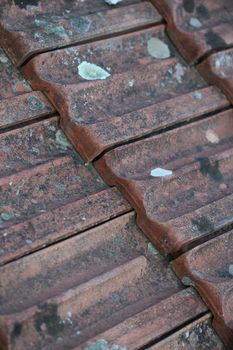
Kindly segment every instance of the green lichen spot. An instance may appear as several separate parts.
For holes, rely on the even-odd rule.
[[[159,256],[160,254],[159,253],[151,242],[149,242],[148,245],[148,250],[155,256]]]
[[[29,108],[33,111],[37,111],[44,108],[45,107],[44,103],[35,96],[29,96],[27,99],[28,105],[29,103]]]
[[[61,148],[65,149],[70,148],[72,147],[70,143],[63,132],[61,131],[63,130],[58,130],[56,133],[56,142]]]
[[[9,221],[15,218],[15,214],[12,212],[4,212],[0,214],[2,215],[1,216],[2,220],[7,221]]]
[[[52,24],[48,25],[44,28],[44,31],[48,34],[53,34],[63,39],[67,39],[69,37],[63,26],[59,25],[55,25]]]
[[[100,67],[94,64],[89,63],[85,61],[83,61],[78,67],[78,72],[81,77],[86,80],[103,80],[109,77],[111,75],[107,71]]]

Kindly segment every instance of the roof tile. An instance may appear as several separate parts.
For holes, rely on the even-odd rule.
[[[232,306],[233,294],[233,267],[232,263],[233,251],[233,232],[231,231],[221,235],[193,249],[175,260],[172,265],[178,275],[184,283],[194,285],[214,315],[214,319],[213,326],[222,338],[229,349],[232,349],[233,329],[233,310]]]
[[[219,87],[225,94],[229,98],[232,103],[233,101],[233,49],[230,49],[213,54],[197,66],[198,70],[203,76],[208,81]]]
[[[44,90],[61,115],[61,125],[69,138],[83,157],[88,160],[93,159],[107,149],[115,145],[137,138],[190,119],[194,119],[205,113],[228,106],[229,102],[214,88],[208,87],[195,70],[190,68],[175,54],[172,46],[165,35],[163,25],[158,27],[117,37],[113,39],[108,39],[74,48],[65,49],[40,55],[30,61],[25,67],[23,71],[30,80],[34,88]],[[78,75],[80,63],[87,61],[93,63],[104,69],[110,75],[106,80],[86,81]],[[156,56],[162,51],[160,46],[165,44],[170,56],[171,57],[163,58]],[[188,102],[190,106],[190,111],[183,108]],[[151,52],[152,48],[156,51]]]
[[[55,111],[45,96],[41,92],[35,91],[34,92],[22,94],[22,95],[11,97],[6,99],[0,100],[0,129],[3,129],[11,127],[27,122],[47,116],[55,112]]]
[[[31,91],[31,88],[29,84],[23,77],[20,73],[13,65],[2,49],[0,47],[0,74],[1,78],[0,83],[0,101],[7,98],[12,97],[14,97],[21,94],[26,93]]]
[[[167,22],[167,27],[169,35],[180,52],[189,63],[197,60],[208,53],[215,50],[224,49],[233,44],[233,36],[232,32],[233,28],[233,4],[231,0],[220,0],[216,1],[208,0],[151,0],[155,5]]]
[[[73,44],[79,44],[88,40],[112,34],[119,33],[137,28],[154,24],[161,21],[161,17],[153,6],[147,1],[138,1],[126,0],[115,8],[109,6],[103,1],[89,0],[76,2],[75,4],[68,1],[46,1],[42,0],[34,2],[33,6],[28,5],[22,6],[25,2],[19,1],[13,4],[9,0],[3,8],[0,18],[1,44],[6,50],[12,60],[16,65],[20,65],[27,59],[36,53],[53,49]]]
[[[232,221],[231,209],[228,205],[232,194],[232,163],[233,112],[230,110],[188,125],[172,130],[168,132],[119,147],[107,153],[95,163],[97,169],[109,184],[116,185],[131,203],[138,213],[138,224],[161,251],[165,253],[176,253],[184,249],[194,241],[212,233],[217,228],[219,229]],[[172,175],[163,177],[160,173],[156,178],[153,171],[157,169],[172,171]]]
[[[166,259],[162,258],[136,226],[133,212],[115,219],[81,234],[8,264],[0,268],[2,285],[0,289],[1,301],[1,327],[6,329],[5,335],[6,341],[10,345],[14,344],[14,349],[62,349],[76,347],[83,349],[87,346],[85,342],[89,340],[88,344],[95,341],[93,337],[104,338],[108,341],[124,345],[129,349],[136,349],[141,344],[145,344],[155,339],[206,311],[205,307],[198,296],[190,289],[183,290],[179,282],[169,268]]]
[[[189,350],[197,350],[195,349],[204,350],[208,349],[217,350],[221,350],[225,349],[225,348],[221,341],[215,333],[211,325],[211,316],[212,315],[208,314],[204,316],[182,328],[178,331],[169,336],[152,347],[148,348],[148,350],[178,350],[182,349]]]
[[[117,215],[130,210],[130,206],[115,189],[108,189],[91,165],[85,165],[74,151],[66,138],[57,127],[57,117],[49,120],[40,122],[15,130],[0,134],[1,154],[0,178],[1,198],[0,221],[1,237],[0,262],[1,264],[60,239],[81,231]]]

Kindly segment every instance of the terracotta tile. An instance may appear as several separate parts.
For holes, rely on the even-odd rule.
[[[195,295],[191,289],[187,289],[172,295],[171,297],[161,301],[156,305],[152,306],[140,313],[139,313],[133,317],[127,319],[113,328],[103,333],[78,347],[74,348],[77,350],[85,349],[86,350],[92,350],[94,346],[102,343],[109,346],[114,346],[115,343],[121,349],[137,349],[140,347],[144,346],[149,342],[160,337],[165,333],[171,331],[176,327],[182,324],[190,318],[190,312],[198,314],[204,311],[203,306],[200,302],[200,299]]]
[[[190,285],[194,285],[214,315],[213,326],[225,343],[228,349],[232,349],[233,329],[233,310],[232,306],[233,286],[232,274],[233,240],[233,231],[230,231],[219,236],[191,250],[174,261],[172,265],[179,277],[182,278],[183,283]]]
[[[147,1],[140,1],[126,0],[117,6],[109,6],[103,1],[90,0],[73,3],[66,1],[59,1],[53,0],[49,2],[42,0],[36,2],[33,6],[25,5],[25,2],[19,1],[13,4],[9,1],[2,8],[0,19],[1,46],[3,46],[15,64],[20,65],[28,58],[37,53],[73,44],[79,44],[86,41],[112,34],[120,33],[161,22],[161,17],[151,3]]]
[[[13,350],[42,349],[57,350],[67,348],[77,347],[84,349],[83,343],[89,340],[93,342],[95,338],[103,338],[107,341],[125,345],[129,349],[136,349],[141,344],[145,344],[206,311],[206,308],[199,297],[190,289],[182,290],[179,282],[171,271],[166,260],[162,258],[151,244],[140,231],[135,223],[134,214],[130,213],[122,216],[88,231],[4,266],[0,268],[2,285],[0,289],[1,301],[1,330],[5,332],[5,340]]]
[[[42,117],[54,113],[55,111],[45,96],[40,92],[34,91],[36,92],[27,93],[9,98],[8,99],[0,100],[0,129],[11,127],[22,123],[41,118]]]
[[[123,194],[132,204],[138,215],[138,224],[162,253],[177,253],[185,249],[195,241],[200,240],[232,222],[232,216],[230,202],[231,202],[233,189],[232,185],[233,129],[233,112],[231,108],[230,110],[168,132],[119,147],[107,153],[95,163],[98,171],[109,184],[117,186]]]
[[[7,98],[11,97],[15,97],[18,95],[32,91],[31,90],[31,88],[29,84],[23,77],[20,73],[13,65],[2,49],[0,47],[0,77],[1,75],[0,84],[0,101]]]
[[[190,63],[199,59],[204,55],[215,50],[224,49],[233,44],[233,27],[232,23],[233,17],[233,3],[229,0],[220,0],[216,1],[208,0],[152,0],[152,2],[167,22],[167,27],[168,33],[171,38],[180,52],[184,57]]]
[[[205,113],[228,106],[229,102],[216,89],[209,87],[195,71],[187,66],[178,56],[174,56],[174,50],[165,35],[163,25],[158,27],[109,39],[104,40],[74,48],[65,49],[40,55],[30,61],[23,70],[35,89],[43,89],[61,115],[61,126],[76,148],[85,159],[90,161],[107,149],[115,145],[143,136],[189,119],[194,119]],[[107,74],[111,74],[106,80],[86,81],[79,75],[79,66],[85,60],[90,61],[105,69]],[[151,55],[151,45],[159,39],[163,41],[170,57],[161,59]],[[183,108],[189,103],[190,109]]]
[[[204,350],[208,349],[217,350],[221,350],[226,349],[214,331],[211,325],[211,316],[212,315],[208,314],[204,316],[182,328],[178,331],[161,341],[160,341],[155,345],[147,349],[150,350],[178,350],[182,349],[189,350],[197,350],[195,349]]]
[[[179,86],[177,90],[173,90],[169,87],[164,91],[161,84],[167,71],[166,67],[159,69],[150,66],[149,69],[144,69],[139,72],[130,74],[123,74],[117,77],[117,87],[116,80],[109,83],[99,85],[80,89],[66,89],[67,112],[65,111],[61,120],[61,127],[77,149],[87,161],[92,160],[106,150],[112,147],[131,140],[157,132],[163,129],[188,120],[198,118],[203,114],[223,108],[229,105],[228,100],[215,89],[211,87],[201,89],[175,97],[171,97],[179,93]],[[129,88],[127,81],[131,81],[129,76],[133,77],[134,84],[134,88]],[[157,96],[151,98],[150,94],[153,87],[157,92]],[[72,110],[68,108],[73,105],[73,101],[75,101],[75,106]],[[199,95],[203,97],[197,104],[197,99]],[[76,110],[79,110],[80,116],[77,118]],[[156,69],[157,73],[153,75],[152,71]],[[169,93],[171,98],[166,99]],[[190,108],[184,108],[188,104]],[[90,101],[89,96],[93,96]],[[173,64],[168,67],[174,66]]]
[[[4,133],[0,135],[1,162],[0,167],[0,180],[1,196],[0,221],[1,242],[0,259],[1,264],[55,241],[86,229],[110,218],[130,210],[130,206],[120,195],[116,189],[108,189],[91,165],[85,165],[73,149],[61,131],[57,127],[57,118],[41,122],[19,129]]]
[[[233,48],[228,50],[223,51],[213,54],[201,63],[198,65],[198,69],[205,79],[210,82],[219,87],[225,94],[229,98],[232,103],[233,101]]]

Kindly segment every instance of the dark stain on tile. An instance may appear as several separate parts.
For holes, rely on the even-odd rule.
[[[223,181],[223,177],[220,170],[219,169],[219,162],[217,159],[212,165],[208,157],[201,157],[196,159],[200,162],[200,172],[203,174],[201,175],[208,176],[217,183],[221,183]]]
[[[35,326],[37,330],[39,333],[43,332],[43,328],[46,327],[47,333],[54,337],[55,337],[60,334],[63,330],[64,326],[64,324],[58,314],[58,306],[55,304],[49,304],[45,303],[40,306],[40,311],[37,315],[35,319]]]
[[[196,228],[197,228],[199,232],[201,232],[212,231],[214,228],[213,224],[205,217],[203,215],[202,217],[198,217],[194,219],[192,219],[192,225]]]
[[[203,4],[199,5],[196,9],[197,14],[200,19],[209,19],[210,16],[209,13],[208,9],[203,5],[201,5]]]
[[[183,0],[183,6],[185,11],[189,13],[192,13],[194,11],[195,5],[194,0]]]
[[[14,339],[20,336],[22,331],[22,324],[19,322],[15,322],[11,336],[12,341],[14,341]]]
[[[214,32],[210,29],[205,35],[206,43],[213,49],[226,47],[226,43],[218,34]]]
[[[15,5],[22,9],[26,9],[28,5],[31,6],[38,6],[39,0],[14,0]]]

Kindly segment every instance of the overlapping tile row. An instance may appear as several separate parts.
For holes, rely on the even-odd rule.
[[[173,267],[178,275],[182,280],[184,284],[195,286],[214,315],[213,326],[224,341],[227,346],[227,349],[233,349],[233,263],[233,232],[231,231],[219,236],[199,246],[194,248],[190,251],[176,259],[173,263]]]
[[[177,254],[187,249],[194,243],[212,236],[215,232],[232,224],[231,202],[232,198],[232,110],[217,113],[229,107],[229,101],[215,88],[207,85],[195,71],[187,66],[176,53],[165,34],[160,17],[152,5],[145,1],[125,1],[113,10],[103,2],[82,1],[78,4],[37,1],[33,4],[21,1],[9,8],[6,0],[2,16],[1,29],[4,34],[4,45],[11,58],[19,65],[36,53],[66,45],[79,44],[98,37],[102,40],[38,55],[27,63],[23,70],[35,89],[44,91],[61,115],[61,126],[82,156],[89,161],[116,145],[147,136],[143,140],[112,150],[94,164],[110,185],[116,184],[137,210],[139,225],[163,253]],[[115,188],[107,188],[92,166],[84,163],[58,128],[56,117],[20,129],[7,132],[0,136],[1,154],[4,161],[0,170],[1,205],[0,222],[2,244],[0,254],[0,270],[3,283],[0,288],[0,336],[5,350],[51,349],[135,349],[156,343],[151,349],[180,346],[185,336],[186,347],[200,344],[222,349],[221,343],[206,325],[206,318],[200,318],[207,310],[192,288],[183,289],[168,267],[168,261],[160,256],[153,246],[142,234],[136,224],[131,208]],[[34,106],[35,116],[39,113],[37,108],[46,101],[41,93],[33,92],[33,99],[25,93],[21,98]],[[125,32],[148,26],[152,27],[105,40],[105,35]],[[156,136],[151,135],[172,127],[182,125],[188,121],[193,123]],[[153,178],[158,169],[173,174],[164,178]],[[68,237],[70,238],[22,258],[22,256]],[[8,104],[8,114],[12,109],[13,123],[18,112],[13,105]],[[205,338],[201,338],[200,323],[205,328]],[[170,332],[176,332],[161,342]],[[215,112],[215,116],[202,118]]]
[[[0,294],[1,306],[0,324],[2,337],[2,341],[12,349],[50,349],[92,349],[94,344],[105,343],[123,349],[137,349],[155,340],[192,319],[206,312],[206,307],[192,289],[183,290],[178,280],[171,271],[166,260],[162,258],[152,245],[140,231],[135,222],[133,213],[129,213],[90,230],[86,232],[10,263],[0,268],[1,280]]]
[[[226,348],[224,346],[213,330],[211,323],[211,316],[212,315],[208,314],[196,320],[171,335],[148,349],[149,350],[178,350],[182,349],[189,350],[204,350],[208,349],[215,350],[222,350]]]
[[[89,0],[81,1],[59,1],[53,0],[48,2],[44,0],[33,1],[19,1],[3,0],[1,4],[0,21],[0,31],[1,37],[0,44],[7,52],[16,65],[20,65],[27,59],[39,52],[47,51],[52,49],[73,44],[77,44],[100,37],[128,31],[161,22],[161,17],[149,1],[131,0],[125,0],[116,7],[110,6],[104,1]]]
[[[226,111],[168,132],[119,147],[107,153],[100,159],[96,161],[96,168],[109,184],[116,185],[136,209],[138,216],[138,224],[159,249],[164,253],[176,254],[188,248],[192,244],[210,236],[217,230],[232,224],[233,220],[232,206],[231,206],[233,190],[232,184],[233,134],[233,109]]]
[[[230,49],[222,51],[213,54],[199,64],[197,68],[202,75],[206,80],[215,85],[219,87],[230,100],[233,104],[233,49]],[[233,37],[233,30],[232,32],[231,31]]]
[[[207,0],[152,0],[152,2],[167,22],[167,29],[170,37],[179,51],[189,63],[194,62],[213,51],[226,49],[228,47],[233,45],[233,4],[231,0],[219,0],[217,1]]]
[[[164,26],[158,26],[153,28],[100,41],[78,47],[59,50],[55,52],[41,54],[30,61],[23,70],[34,88],[43,90],[61,114],[61,126],[80,154],[88,161],[92,160],[106,150],[121,143],[136,139],[186,121],[192,119],[198,118],[204,114],[224,108],[229,105],[227,99],[212,87],[208,87],[197,73],[186,65],[175,52],[164,32]],[[188,104],[189,108],[184,107]]]
[[[0,84],[0,130],[4,128],[15,126],[15,125],[48,115],[55,112],[53,108],[45,97],[41,92],[33,91],[32,90],[29,84],[20,73],[13,65],[2,49],[0,49],[0,77],[1,75]]]
[[[110,218],[130,210],[130,206],[115,189],[109,189],[98,176],[91,165],[86,166],[73,149],[57,125],[57,116],[49,120],[43,121],[18,129],[0,134],[0,153],[1,157],[0,172],[1,203],[0,208],[0,223],[1,235],[0,264],[4,263],[57,240],[86,229]]]

